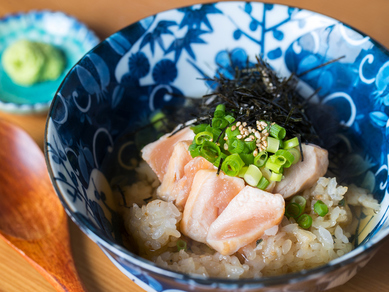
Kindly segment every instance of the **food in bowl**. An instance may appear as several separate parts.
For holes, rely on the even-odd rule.
[[[260,59],[255,69],[248,67],[236,73],[235,79],[216,78],[218,85],[216,92],[206,95],[201,107],[205,108],[200,116],[142,148],[142,161],[133,161],[139,181],[131,185],[117,188],[117,197],[125,197],[126,204],[122,210],[126,227],[130,237],[136,241],[138,254],[162,267],[179,272],[219,278],[255,278],[290,273],[323,265],[351,251],[359,243],[354,242],[360,215],[371,217],[379,210],[379,204],[367,190],[354,184],[340,185],[328,170],[332,149],[327,150],[310,143],[324,141],[315,127],[310,106],[296,91],[294,78],[281,79]]]

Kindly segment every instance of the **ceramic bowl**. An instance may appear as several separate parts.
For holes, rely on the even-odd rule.
[[[371,38],[336,20],[313,12],[292,7],[254,2],[218,2],[212,4],[198,5],[162,12],[133,24],[110,36],[78,62],[65,78],[54,98],[47,120],[45,152],[51,180],[67,212],[78,226],[97,243],[118,268],[147,291],[269,291],[320,291],[343,284],[368,262],[388,234],[388,134],[389,96],[387,88],[389,77],[389,52]],[[348,148],[346,156],[358,170],[358,180],[363,181],[382,205],[381,211],[367,225],[369,232],[359,239],[360,244],[351,252],[321,267],[282,276],[248,280],[208,279],[165,270],[125,249],[122,234],[123,221],[116,211],[110,186],[118,182],[131,182],[134,176],[130,161],[140,153],[136,143],[157,138],[143,135],[134,139],[134,132],[149,123],[150,116],[164,106],[179,110],[185,100],[177,95],[200,97],[212,90],[212,85],[201,79],[215,74],[221,67],[225,76],[232,76],[234,67],[244,65],[247,57],[254,61],[260,53],[281,76],[289,76],[291,72],[300,73],[331,60],[341,57],[337,62],[319,68],[301,77],[299,91],[305,96],[310,96],[317,88],[322,87],[315,97],[316,102],[333,106],[333,114],[337,116],[346,129],[342,136]]]
[[[59,48],[63,51],[66,61],[65,69],[60,77],[53,81],[48,81],[39,83],[29,86],[21,86],[13,82],[11,78],[5,72],[0,61],[0,110],[3,111],[21,114],[43,113],[47,111],[54,96],[61,82],[72,67],[87,52],[99,43],[97,36],[83,24],[76,19],[61,12],[48,11],[45,10],[41,11],[32,11],[25,13],[12,14],[7,15],[0,19],[0,59],[5,49],[14,42],[21,39],[49,43]]]

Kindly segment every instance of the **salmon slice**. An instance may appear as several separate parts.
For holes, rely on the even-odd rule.
[[[228,176],[223,173],[217,174],[217,170],[206,170],[199,170],[194,177],[192,187],[185,206],[181,223],[181,232],[196,241],[206,243],[206,239],[209,227],[223,211],[231,200],[246,186],[241,178]]]
[[[192,130],[188,127],[181,130],[172,136],[170,137],[171,133],[166,134],[156,141],[149,144],[145,146],[142,150],[142,157],[150,166],[156,174],[161,182],[162,182],[168,166],[169,160],[172,154],[174,147],[175,143],[185,140],[193,140],[194,134]]]
[[[192,158],[188,149],[192,142],[193,141],[180,141],[175,144],[173,151],[168,163],[167,170],[164,176],[162,183],[157,190],[157,195],[162,199],[166,201],[172,202],[176,200],[177,192],[174,192],[175,187],[177,184],[183,177],[185,173],[184,168],[192,159]]]
[[[207,244],[223,255],[230,255],[247,245],[260,238],[266,230],[279,224],[283,218],[285,209],[285,202],[283,198],[280,194],[273,194],[247,185],[238,195],[234,197],[222,213],[210,226],[206,240]]]
[[[193,159],[186,164],[184,168],[184,175],[177,183],[174,187],[173,192],[176,199],[175,204],[179,210],[183,210],[187,201],[193,182],[195,176],[198,171],[202,169],[217,169],[214,165],[204,158],[199,156]]]
[[[303,161],[301,161],[284,170],[284,179],[277,183],[273,191],[275,193],[280,193],[285,199],[297,193],[309,188],[313,186],[320,177],[324,176],[327,171],[329,162],[328,159],[328,151],[313,144],[302,144],[303,156]]]

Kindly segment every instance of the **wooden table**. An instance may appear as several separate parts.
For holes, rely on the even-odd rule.
[[[68,0],[64,1],[52,0],[0,0],[0,17],[10,13],[35,9],[41,9],[60,10],[76,17],[87,24],[102,39],[133,22],[163,10],[201,2],[212,2],[208,0],[114,0]],[[276,1],[269,0],[265,2],[277,2],[283,4],[287,4],[316,11],[341,20],[346,23],[369,35],[385,46],[389,48],[389,5],[388,0],[282,0]],[[82,233],[74,223],[70,222],[71,242],[77,268],[88,291],[95,292],[111,292],[131,291],[138,292],[143,291],[117,269],[94,243]],[[34,291],[45,292],[54,290],[21,256],[0,240],[0,292],[23,292]],[[331,290],[332,292],[389,291],[389,279],[388,275],[389,265],[389,240],[379,251],[370,263],[350,281],[342,286]],[[0,117],[11,121],[25,129],[34,139],[43,148],[43,139],[46,116],[25,116],[0,113]]]

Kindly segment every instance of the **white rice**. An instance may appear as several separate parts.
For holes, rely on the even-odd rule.
[[[307,230],[300,228],[293,218],[284,218],[280,225],[267,230],[261,238],[249,245],[240,249],[236,254],[229,256],[223,256],[206,245],[184,238],[188,243],[188,249],[177,251],[176,242],[182,236],[178,228],[182,215],[173,203],[160,200],[156,198],[156,189],[159,184],[156,176],[146,163],[142,162],[137,169],[139,181],[131,186],[124,188],[125,199],[132,207],[124,209],[123,215],[128,233],[136,240],[140,255],[167,269],[192,274],[202,275],[206,277],[247,278],[277,275],[294,272],[319,266],[345,254],[353,249],[353,244],[350,239],[355,230],[357,223],[357,219],[353,217],[349,205],[357,207],[364,207],[365,214],[373,215],[379,208],[378,202],[365,190],[352,185],[348,187],[338,186],[335,178],[320,178],[314,186],[301,194],[307,201],[305,212],[311,216],[313,220],[312,226]],[[328,214],[324,217],[319,217],[312,208],[317,200],[323,201],[329,208]],[[339,202],[345,198],[347,203],[345,206],[339,206]]]

